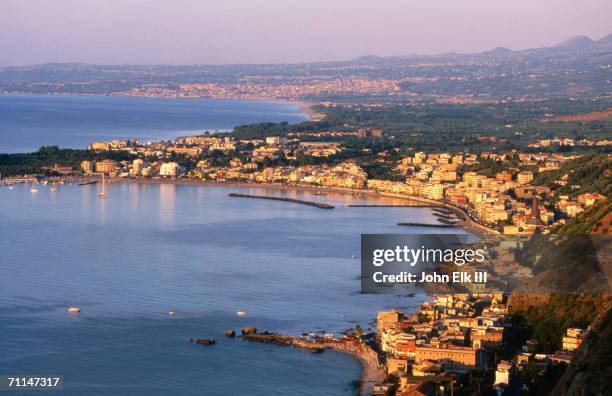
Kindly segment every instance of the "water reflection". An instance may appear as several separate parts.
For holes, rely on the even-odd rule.
[[[163,225],[173,225],[176,213],[176,184],[159,184],[159,207],[160,223]]]

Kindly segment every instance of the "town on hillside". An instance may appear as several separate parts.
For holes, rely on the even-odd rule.
[[[507,296],[501,293],[437,294],[432,300],[422,303],[417,312],[409,316],[398,310],[382,311],[378,313],[376,323],[375,344],[381,356],[380,363],[387,375],[386,380],[376,385],[373,394],[379,396],[388,395],[391,390],[402,396],[472,394],[515,395],[539,386],[545,386],[561,367],[570,363],[573,356],[587,334],[588,329],[567,328],[562,338],[562,349],[549,353],[544,352],[536,339],[528,339],[522,343],[516,335],[520,331],[509,313]]]

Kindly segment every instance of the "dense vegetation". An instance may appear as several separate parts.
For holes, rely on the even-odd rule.
[[[612,196],[612,163],[612,159],[609,155],[601,154],[590,154],[567,162],[561,166],[558,170],[541,173],[537,176],[533,183],[537,185],[546,185],[558,194],[567,195],[574,195],[586,193],[598,193],[608,197]],[[567,184],[563,186],[555,183],[567,174]]]
[[[519,102],[492,104],[471,104],[467,105],[426,103],[418,105],[391,104],[384,106],[350,106],[316,107],[315,110],[326,114],[326,122],[339,127],[363,127],[382,128],[388,135],[392,135],[406,144],[420,146],[438,151],[443,150],[464,149],[468,146],[487,148],[499,147],[512,148],[524,147],[526,143],[535,139],[547,139],[559,136],[569,137],[577,139],[588,138],[598,139],[612,128],[612,120],[585,122],[540,122],[549,114],[573,114],[605,109],[611,104],[606,101],[579,101],[551,100],[539,102]],[[495,137],[484,141],[483,137]]]
[[[511,171],[519,168],[518,156],[509,160],[505,161],[500,161],[488,158],[479,158],[479,161],[475,164],[462,167],[461,170],[462,172],[466,172],[470,171],[487,176],[488,177],[495,178],[496,174],[505,171]]]
[[[57,164],[64,166],[71,166],[78,169],[82,160],[92,160],[113,159],[118,161],[135,159],[135,157],[125,152],[97,152],[88,150],[74,149],[61,149],[56,146],[43,146],[37,151],[32,153],[16,154],[0,154],[0,173],[4,176],[14,176],[28,174],[48,174],[53,172],[45,168],[51,167]]]
[[[238,139],[249,139],[264,138],[268,136],[285,136],[291,132],[312,132],[331,127],[330,123],[322,122],[305,121],[297,124],[290,124],[287,122],[274,123],[270,122],[254,124],[243,125],[235,127],[230,135]]]
[[[388,145],[406,150],[423,150],[433,152],[449,151],[454,152],[467,150],[476,151],[505,151],[516,150],[529,151],[527,144],[537,140],[559,137],[602,139],[612,127],[612,120],[584,122],[540,122],[548,114],[572,114],[600,110],[611,104],[605,101],[557,101],[492,104],[472,104],[468,105],[425,103],[415,104],[388,104],[380,106],[357,105],[315,106],[314,111],[325,114],[324,120],[319,122],[308,121],[296,124],[280,123],[262,123],[235,127],[232,134],[239,138],[262,138],[273,135],[286,135],[291,132],[310,132],[324,130],[350,131],[360,128],[383,129],[384,135],[378,141]],[[579,150],[610,151],[603,147],[555,146],[536,150],[569,152]],[[342,141],[353,146],[364,146],[364,139],[352,139],[345,137],[315,139]],[[301,140],[312,140],[305,136]]]
[[[512,311],[517,325],[525,325],[529,330],[529,335],[539,341],[542,351],[553,352],[561,348],[562,337],[566,329],[570,327],[587,328],[599,314],[605,311],[610,301],[610,295],[555,294],[550,296],[546,303],[538,305],[532,305],[526,308],[519,308]]]

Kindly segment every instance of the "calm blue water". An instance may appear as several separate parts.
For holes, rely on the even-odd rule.
[[[394,225],[399,221],[432,221],[430,210],[414,208],[339,208],[328,210],[275,201],[229,198],[229,192],[282,194],[333,203],[347,203],[345,196],[316,196],[309,193],[227,187],[115,183],[108,186],[109,199],[98,199],[99,186],[62,185],[55,194],[40,184],[38,193],[30,193],[30,186],[0,187],[0,373],[65,375],[65,395],[165,395],[169,393],[208,395],[351,395],[350,381],[359,378],[360,365],[349,356],[329,351],[317,356],[301,350],[244,342],[223,337],[224,330],[245,325],[292,334],[320,330],[339,332],[356,324],[368,329],[378,310],[398,306],[412,311],[422,298],[359,294],[359,260],[350,257],[359,253],[360,233],[405,233],[407,228]],[[219,344],[208,347],[188,343],[190,337],[214,337]],[[66,308],[72,304],[83,308],[80,315],[69,315]],[[235,311],[247,311],[247,317],[238,318]],[[174,318],[166,317],[169,310],[178,312]]]
[[[297,122],[307,119],[306,115],[299,112],[299,105],[291,103],[254,101],[205,99],[172,99],[121,97],[86,96],[0,95],[0,152],[31,152],[44,145],[56,145],[66,148],[84,148],[91,142],[118,139],[134,138],[145,142],[172,138],[195,131],[199,133],[206,130],[228,130],[238,125],[260,122]]]

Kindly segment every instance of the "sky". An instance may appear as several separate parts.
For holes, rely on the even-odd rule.
[[[349,59],[362,55],[393,55],[434,54],[446,52],[478,52],[500,46],[515,49],[552,46],[572,35],[585,35],[598,39],[612,32],[612,1],[607,0],[259,0],[0,0],[0,65],[21,65],[51,62],[78,62],[100,64],[216,64],[239,63],[289,63]]]

